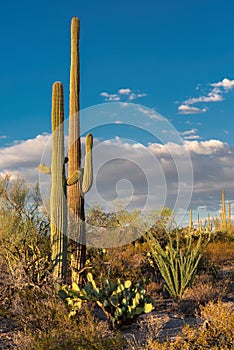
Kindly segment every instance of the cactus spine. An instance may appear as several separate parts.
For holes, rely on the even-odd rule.
[[[64,192],[65,186],[64,148],[64,115],[63,92],[63,87],[60,82],[56,82],[53,84],[52,95],[52,162],[51,169],[52,181],[50,201],[51,229],[51,247],[52,251],[53,273],[56,278],[64,280],[66,275],[67,242],[66,231],[66,197]]]

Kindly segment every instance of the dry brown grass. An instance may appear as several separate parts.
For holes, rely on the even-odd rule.
[[[221,264],[230,263],[230,262],[234,263],[234,241],[225,242],[219,241],[217,242],[213,242],[208,245],[205,255],[206,258],[210,261],[217,264]]]

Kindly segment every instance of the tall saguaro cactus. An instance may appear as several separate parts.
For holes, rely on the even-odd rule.
[[[86,150],[84,170],[80,169],[81,163],[80,127],[79,122],[79,54],[78,50],[79,34],[79,21],[75,16],[72,20],[71,33],[71,62],[70,85],[70,100],[69,133],[68,168],[68,180],[65,176],[64,155],[64,114],[63,87],[61,83],[57,82],[53,84],[52,97],[52,163],[51,168],[41,163],[38,168],[42,173],[48,174],[52,174],[52,181],[50,201],[51,231],[51,244],[53,268],[53,274],[55,279],[66,280],[67,255],[67,236],[71,237],[71,259],[72,281],[79,282],[80,272],[84,265],[85,261],[85,228],[84,199],[83,194],[87,192],[91,187],[93,178],[92,169],[92,154],[93,138],[91,134],[86,135]],[[67,203],[69,208],[69,232],[67,232]],[[66,190],[68,185],[68,196]]]
[[[74,17],[73,16],[71,26],[71,56],[70,79],[70,100],[69,107],[70,105],[69,120],[69,129],[68,172],[69,177],[76,171],[80,171],[81,163],[80,122],[79,114],[80,112],[79,99],[80,82],[79,73],[79,39],[80,23],[78,18]],[[72,280],[76,282],[79,280],[79,272],[83,267],[85,263],[86,247],[84,223],[85,219],[84,208],[84,200],[80,183],[78,183],[73,186],[68,188],[69,228],[69,233],[72,237],[71,246],[71,258]]]

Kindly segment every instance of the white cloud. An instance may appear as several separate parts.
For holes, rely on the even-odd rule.
[[[196,128],[192,128],[194,129],[187,130],[181,133],[181,135],[186,136],[187,135],[196,134],[198,130]]]
[[[142,207],[148,197],[148,205],[152,207],[157,208],[164,204],[168,206],[174,206],[178,189],[178,175],[177,168],[182,169],[181,186],[180,190],[186,196],[191,179],[185,154],[190,154],[194,173],[193,196],[191,207],[196,207],[200,205],[205,205],[209,208],[219,208],[220,192],[223,187],[226,191],[227,199],[234,199],[233,175],[234,171],[234,149],[227,144],[219,140],[198,141],[185,140],[183,144],[168,143],[164,145],[156,142],[145,147],[139,143],[131,144],[122,141],[120,137],[116,139],[103,141],[95,140],[94,145],[94,165],[95,179],[94,188],[86,196],[88,203],[98,202],[101,197],[107,203],[119,197],[127,202],[132,198],[136,199],[134,206]],[[36,182],[39,178],[37,167],[40,162],[44,147],[50,139],[50,135],[40,135],[35,138],[24,141],[10,147],[0,148],[0,174],[12,173],[14,177],[18,175],[30,182]],[[182,132],[184,137],[196,137],[196,128]],[[124,190],[121,190],[122,183],[117,184],[121,179],[125,179]],[[96,185],[97,193],[93,191]],[[128,188],[129,180],[132,185]],[[132,197],[132,188],[134,193]]]
[[[231,80],[227,78],[222,79],[224,80],[214,83],[209,84],[210,88],[211,88],[207,95],[203,95],[198,97],[190,98],[184,101],[178,108],[179,113],[182,114],[190,114],[203,113],[207,111],[207,109],[205,108],[199,108],[192,106],[195,104],[200,103],[204,103],[219,102],[224,100],[224,96],[223,95],[228,92],[233,88],[234,88],[234,80]],[[200,88],[199,84],[199,88],[196,88],[197,92]]]
[[[197,98],[193,98],[189,99],[184,102],[185,105],[191,105],[196,103],[207,102],[218,102],[223,100],[223,95],[222,97],[220,90],[216,88],[215,88],[210,92],[209,92],[207,96],[201,96]]]
[[[120,90],[119,88],[118,93],[123,95],[127,95],[131,93],[131,90],[128,88],[124,88],[126,89],[123,88],[121,89]]]
[[[212,155],[214,156],[220,153],[232,154],[233,152],[226,142],[225,143],[219,140],[215,140],[211,139],[212,140],[197,142],[199,141],[185,141],[185,145],[184,146],[187,151],[191,154],[204,155]]]
[[[103,92],[99,95],[105,98],[105,101],[113,102],[114,100],[115,102],[120,100],[120,96],[116,94],[110,94],[106,92]]]
[[[138,99],[136,98],[141,98],[147,96],[147,94],[143,93],[132,93],[130,94],[128,99],[131,100]]]
[[[195,128],[194,128],[190,130],[187,130],[181,133],[181,134],[183,138],[183,139],[187,140],[191,140],[200,139],[200,137],[201,136],[197,135],[198,130]]]
[[[190,135],[182,137],[186,140],[193,140],[202,138],[198,135]]]
[[[196,107],[194,107],[184,104],[183,104],[178,107],[179,114],[197,114],[204,113],[208,110],[205,108],[201,109]]]
[[[37,170],[37,166],[39,165],[44,148],[46,144],[50,138],[50,134],[39,135],[33,139],[29,139],[25,141],[18,142],[11,146],[0,149],[0,174],[4,174],[9,173],[14,176],[18,175],[23,178],[30,182],[34,182],[38,181],[39,174]]]
[[[231,80],[227,78],[225,78],[221,81],[216,83],[211,84],[211,86],[215,87],[219,87],[217,88],[221,87],[225,89],[225,90],[229,90],[233,88],[234,86],[234,80]]]
[[[121,101],[119,100],[124,99],[130,101],[147,96],[148,95],[139,91],[134,91],[128,88],[120,88],[117,93],[113,93],[103,92],[99,95],[105,98],[105,101],[112,102]]]

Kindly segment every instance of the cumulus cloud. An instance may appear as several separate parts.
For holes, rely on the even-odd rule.
[[[9,168],[14,168],[20,165],[25,165],[27,166],[32,164],[36,159],[40,159],[45,143],[49,140],[50,136],[49,134],[39,135],[33,139],[29,139],[25,141],[17,142],[11,146],[0,149],[0,169]]]
[[[204,113],[208,110],[206,108],[202,108],[202,109],[195,107],[190,106],[185,104],[183,104],[178,107],[179,114],[197,114]]]
[[[234,86],[234,80],[231,80],[227,78],[225,78],[221,81],[216,83],[211,84],[211,86],[220,88],[221,87],[225,89],[225,90],[229,90],[233,88]]]
[[[191,182],[193,186],[192,201],[188,207],[195,208],[204,204],[210,211],[219,210],[221,188],[226,189],[226,197],[230,200],[234,198],[233,174],[234,170],[234,149],[227,144],[219,140],[200,141],[187,139],[182,145],[171,142],[165,144],[155,143],[145,146],[137,142],[130,144],[120,138],[113,140],[100,141],[96,139],[94,143],[94,184],[90,192],[86,194],[86,201],[89,206],[97,203],[106,204],[109,209],[113,200],[120,199],[129,204],[129,208],[134,207],[145,207],[158,208],[163,205],[174,208],[179,191],[182,196],[188,196],[191,189]],[[18,175],[31,183],[38,181],[39,177],[37,167],[41,160],[45,145],[50,141],[50,135],[40,135],[35,138],[21,142],[11,146],[0,149],[0,172],[3,176],[8,172],[14,176]],[[193,129],[182,132],[184,137],[196,136],[197,129]],[[44,175],[43,181],[50,181],[50,175]],[[193,180],[190,170],[191,164],[193,171]]]
[[[105,98],[105,101],[110,102],[114,102],[119,101],[122,99],[124,99],[130,101],[147,96],[147,94],[143,93],[138,90],[139,91],[134,91],[128,88],[122,88],[117,91],[119,92],[113,93],[103,92],[99,95]]]
[[[206,95],[202,95],[197,97],[190,98],[184,101],[178,108],[178,112],[181,114],[190,114],[203,113],[207,111],[207,109],[205,108],[201,108],[195,107],[192,105],[199,103],[206,103],[219,102],[224,100],[224,94],[230,91],[234,86],[234,80],[231,80],[227,78],[222,79],[224,80],[218,82],[209,84],[209,88],[210,90]],[[200,85],[199,88],[200,90]]]
[[[123,88],[121,89],[120,90],[119,88],[118,93],[124,95],[129,95],[131,92],[132,91],[128,88],[124,88],[126,89]]]
[[[201,96],[197,98],[192,98],[185,101],[185,105],[191,105],[196,103],[205,102],[218,102],[223,100],[223,96],[221,95],[221,91],[217,88],[215,88],[206,95],[208,96]]]

